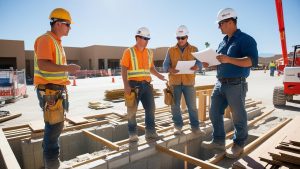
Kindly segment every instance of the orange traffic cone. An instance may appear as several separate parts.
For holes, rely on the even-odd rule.
[[[77,86],[76,83],[76,76],[73,76],[73,85],[71,86]]]
[[[113,76],[112,79],[112,83],[115,83],[115,80]]]

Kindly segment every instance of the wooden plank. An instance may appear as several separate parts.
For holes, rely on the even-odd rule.
[[[201,91],[197,91],[198,103],[198,117],[201,122],[204,122],[206,119],[206,102],[207,98],[206,100],[207,94],[206,96],[206,91],[205,91],[199,90]]]
[[[69,116],[71,117],[67,117],[66,120],[70,121],[72,123],[77,125],[78,124],[88,123],[88,120],[80,116]]]
[[[118,150],[117,151],[121,148],[118,145],[108,140],[93,133],[87,130],[83,129],[82,132],[88,136],[90,138],[95,141],[105,145],[106,146],[114,150]]]
[[[165,153],[176,158],[183,160],[195,165],[202,167],[206,169],[218,169],[223,167],[218,166],[202,160],[196,158],[183,153],[177,151],[172,149],[169,149],[165,147],[158,145],[156,145],[156,149],[161,152]]]
[[[45,125],[44,121],[40,121],[42,120],[38,121],[33,121],[29,123],[29,126],[32,131],[33,132],[37,132],[44,131],[44,127]]]
[[[15,114],[10,114],[6,116],[2,117],[0,117],[0,123],[2,123],[2,122],[10,120],[18,117],[22,115],[21,113],[13,113]]]
[[[87,123],[74,126],[69,126],[64,128],[63,131],[64,132],[74,130],[79,130],[79,129],[91,127],[99,125],[106,124],[108,123],[108,120],[100,120],[102,121],[98,121]],[[42,137],[44,133],[43,132],[39,132],[37,133],[31,133],[31,138],[37,138]]]
[[[237,163],[246,167],[249,166],[256,165],[265,166],[266,164],[265,162],[261,161],[260,162],[260,157],[264,158],[269,157],[269,156],[268,152],[275,148],[278,144],[286,138],[289,137],[288,135],[293,133],[293,135],[297,135],[299,128],[297,125],[300,125],[300,116],[294,119],[290,122],[287,122],[291,119],[287,119],[275,127],[279,129],[279,131],[277,132],[272,133],[268,132],[268,136],[269,135],[273,137],[267,137],[267,133],[263,135],[267,138],[264,142],[261,139],[261,143],[255,142],[250,143],[248,147],[248,144],[244,149],[244,153],[246,154],[243,154],[241,159],[237,162],[232,165],[234,165]],[[283,125],[287,125],[286,126],[282,127]],[[284,128],[280,129],[279,128],[281,127]],[[250,161],[248,160],[251,159]]]
[[[4,161],[5,167],[8,169],[21,169],[21,168],[8,142],[1,128],[0,133],[0,151],[2,158]]]

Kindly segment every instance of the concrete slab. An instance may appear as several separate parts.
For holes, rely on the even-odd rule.
[[[26,169],[33,169],[34,167],[34,161],[33,150],[34,152],[33,148],[34,146],[35,145],[31,144],[30,140],[25,140],[21,142],[22,153],[23,157],[23,168]]]
[[[146,158],[157,153],[156,149],[154,145],[144,144],[146,145],[139,146],[137,150],[138,151],[131,151],[129,152],[130,158],[129,157],[130,162],[134,162],[144,158]]]
[[[78,169],[108,169],[108,165],[106,161],[101,159],[95,161],[88,163],[88,164],[77,167],[75,168]]]
[[[125,165],[129,163],[129,155],[128,151],[124,152],[123,152],[115,154],[109,156],[104,160],[106,160],[108,164],[108,168],[110,169],[114,169]]]

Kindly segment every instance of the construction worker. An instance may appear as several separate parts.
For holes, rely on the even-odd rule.
[[[250,73],[250,68],[258,65],[258,54],[256,41],[250,36],[245,33],[241,32],[241,30],[237,28],[237,13],[231,8],[226,8],[221,10],[220,10],[217,16],[217,22],[222,33],[226,35],[220,44],[217,50],[218,55],[217,58],[221,64],[217,65],[217,79],[211,98],[211,106],[209,112],[209,116],[213,126],[212,141],[202,143],[204,147],[211,149],[216,148],[225,151],[225,136],[224,121],[223,117],[225,109],[228,105],[231,109],[232,119],[234,125],[235,131],[233,139],[234,143],[232,147],[226,150],[226,156],[230,158],[238,158],[244,151],[244,146],[248,136],[247,123],[247,113],[245,109],[245,99],[248,88],[246,80]],[[203,64],[206,67],[207,63]]]
[[[188,61],[195,60],[191,53],[199,50],[194,46],[193,46],[188,43],[188,39],[189,31],[185,25],[180,25],[176,31],[176,37],[177,41],[176,45],[168,49],[165,59],[163,63],[163,68],[165,72],[169,72],[169,83],[173,91],[173,95],[174,103],[171,107],[173,117],[172,117],[174,124],[174,134],[179,136],[182,132],[183,123],[182,114],[180,107],[180,103],[182,94],[183,94],[187,105],[192,132],[195,134],[206,134],[200,130],[199,126],[198,113],[196,105],[196,92],[194,87],[195,83],[195,74],[175,74],[180,71],[175,69],[178,61]],[[194,66],[193,65],[190,69],[194,71],[202,70],[202,65],[200,61],[197,60]]]
[[[269,64],[270,76],[274,76],[274,73],[276,69],[276,63],[275,65],[274,61],[271,61]]]
[[[40,36],[36,40],[34,46],[34,84],[36,88],[38,98],[40,107],[43,109],[45,126],[44,130],[43,147],[44,164],[46,169],[62,168],[67,167],[59,161],[59,150],[58,139],[64,126],[64,114],[65,110],[68,110],[68,102],[66,86],[70,84],[68,77],[68,73],[74,73],[81,68],[80,66],[73,64],[67,65],[65,53],[61,43],[61,39],[63,36],[67,36],[71,28],[72,19],[68,11],[62,8],[55,8],[50,14],[49,18],[50,20],[51,30]]]
[[[147,48],[148,41],[150,40],[150,33],[147,27],[142,27],[137,30],[135,35],[136,43],[134,46],[129,48],[124,51],[123,56],[121,60],[121,69],[124,86],[125,96],[130,96],[131,92],[135,91],[134,103],[130,105],[127,105],[128,129],[129,131],[129,141],[134,142],[138,141],[136,117],[137,107],[140,100],[145,110],[145,118],[146,130],[145,135],[146,139],[158,139],[159,137],[155,129],[155,118],[154,116],[155,106],[153,94],[153,88],[151,84],[150,85],[151,79],[150,73],[156,76],[161,80],[165,80],[164,76],[157,72],[154,65],[153,60],[153,52]]]

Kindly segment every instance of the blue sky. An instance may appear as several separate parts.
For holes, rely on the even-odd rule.
[[[150,41],[148,47],[154,48],[159,47],[168,47],[176,43],[175,34],[176,28],[182,24],[186,25],[190,30],[189,42],[199,48],[200,50],[205,48],[204,42],[210,42],[212,49],[217,47],[223,36],[215,23],[217,13],[221,8],[230,7],[234,8],[238,15],[238,27],[243,31],[249,34],[256,39],[258,46],[259,53],[281,53],[279,34],[274,0],[188,0],[184,1],[174,0],[0,0],[0,39],[19,40],[25,40],[25,49],[33,49],[34,40],[40,35],[50,29],[48,17],[51,11],[57,7],[62,7],[69,10],[75,23],[68,37],[63,38],[63,46],[82,47],[93,45],[124,46],[132,46],[135,42],[134,35],[137,29],[142,26],[147,26],[150,30],[152,39]],[[292,51],[292,46],[296,44],[300,44],[300,0],[283,0],[285,26],[288,51]]]

